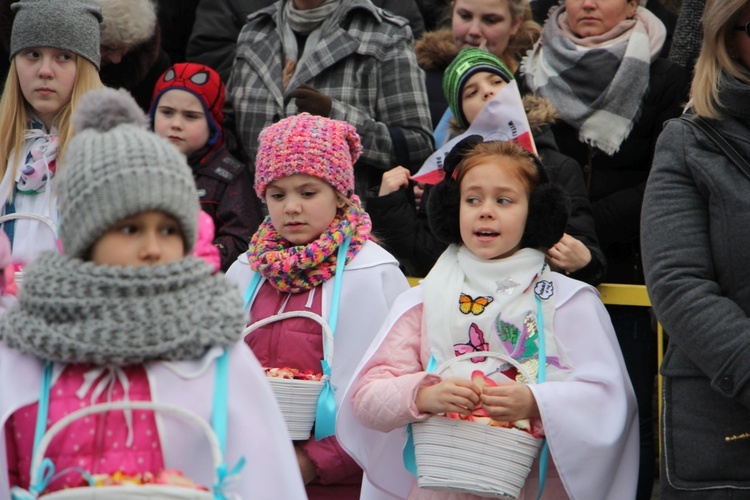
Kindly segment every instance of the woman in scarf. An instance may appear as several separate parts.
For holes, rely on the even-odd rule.
[[[750,205],[750,181],[738,167],[750,159],[750,35],[750,3],[746,0],[708,0],[703,15],[704,40],[695,68],[687,116],[669,122],[658,140],[652,172],[643,198],[643,256],[647,285],[657,316],[670,334],[670,342],[661,370],[664,376],[661,499],[713,499],[746,498],[750,495],[750,474],[745,466],[750,456],[747,426],[750,413],[747,346],[750,342],[750,292],[748,288],[747,248],[750,237],[745,221]],[[742,159],[732,160],[695,124],[699,123],[713,127]]]
[[[686,99],[687,75],[683,68],[659,57],[666,35],[664,25],[651,13],[638,5],[638,0],[566,0],[564,5],[552,12],[534,49],[522,62],[521,71],[530,90],[550,100],[561,117],[552,128],[560,151],[584,166],[598,238],[607,260],[606,282],[644,284],[639,249],[639,220],[645,184],[651,167],[654,145],[665,120],[678,116]],[[642,448],[638,498],[649,498],[652,485],[654,458],[651,403],[656,369],[656,340],[647,309],[610,305],[609,309],[638,399],[641,427]]]

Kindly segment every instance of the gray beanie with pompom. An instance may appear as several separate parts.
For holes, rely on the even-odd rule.
[[[186,254],[192,251],[197,235],[199,199],[191,170],[182,154],[166,140],[147,130],[145,114],[126,90],[106,89],[89,91],[79,103],[72,118],[72,123],[75,134],[69,145],[60,169],[59,182],[60,238],[65,255],[84,258],[94,243],[115,223],[144,211],[160,211],[171,215],[180,223],[184,239]]]

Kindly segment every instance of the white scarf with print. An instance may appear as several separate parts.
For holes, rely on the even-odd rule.
[[[481,259],[464,246],[454,245],[448,247],[423,282],[425,324],[430,341],[431,354],[440,366],[455,356],[471,352],[492,351],[506,354],[519,362],[535,380],[538,373],[539,335],[541,325],[544,332],[546,356],[546,380],[561,380],[570,370],[554,334],[555,295],[551,272],[545,262],[543,253],[533,249],[521,249],[510,257],[494,260]],[[494,359],[479,356],[452,365],[441,375],[468,378],[474,370],[482,370],[486,375],[499,372],[515,375],[508,365],[500,364]],[[543,318],[537,317],[540,309]]]

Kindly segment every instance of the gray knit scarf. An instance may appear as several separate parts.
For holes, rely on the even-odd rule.
[[[722,112],[746,122],[750,120],[750,84],[740,80],[725,71],[721,76],[719,87],[719,100],[721,104]]]
[[[220,276],[213,276],[211,267],[198,258],[189,257],[164,265],[133,267],[104,266],[63,255],[48,253],[26,267],[19,295],[19,305],[7,313],[0,326],[0,337],[9,347],[36,357],[57,362],[123,366],[154,360],[183,360],[200,359],[211,346],[231,346],[239,341],[244,323],[241,298],[236,286]]]
[[[666,32],[662,23],[651,13],[641,7],[637,8],[635,18],[623,21],[607,33],[596,37],[580,38],[573,34],[567,22],[567,12],[563,6],[551,13],[537,46],[523,59],[521,69],[530,87],[551,101],[564,121],[579,131],[579,140],[595,147],[611,156],[617,152],[638,118],[649,83],[651,61],[656,58],[663,44]]]

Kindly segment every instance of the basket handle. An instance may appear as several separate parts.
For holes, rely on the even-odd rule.
[[[47,225],[53,233],[53,234],[57,240],[58,234],[58,230],[56,226],[49,218],[35,213],[27,212],[17,212],[15,213],[7,214],[0,216],[0,224],[10,220],[22,219],[26,219],[35,220],[43,223]]]
[[[39,446],[33,458],[31,473],[32,484],[40,482],[39,473],[47,448],[52,440],[61,430],[74,421],[89,415],[102,413],[115,410],[124,410],[128,409],[161,411],[184,417],[196,424],[201,428],[208,439],[211,447],[214,464],[214,483],[217,479],[216,472],[217,468],[223,463],[223,459],[218,440],[212,428],[206,421],[195,414],[182,408],[165,404],[143,401],[118,401],[93,405],[75,411],[62,418],[51,426],[40,441]]]
[[[322,327],[323,331],[324,352],[327,353],[326,360],[330,364],[333,357],[333,334],[331,329],[327,322],[319,315],[308,311],[300,310],[298,311],[290,311],[270,316],[257,321],[246,327],[242,334],[242,339],[253,331],[268,324],[294,317],[302,317],[310,319],[316,322]]]
[[[476,351],[467,353],[451,358],[440,365],[435,369],[435,373],[439,374],[450,366],[461,361],[468,359],[482,357],[492,357],[507,362],[512,365],[528,380],[530,384],[535,384],[536,381],[520,363],[509,355],[503,353],[492,351]]]

